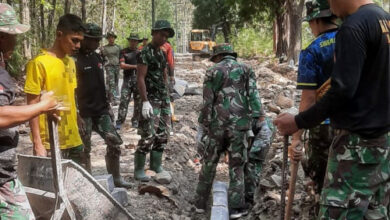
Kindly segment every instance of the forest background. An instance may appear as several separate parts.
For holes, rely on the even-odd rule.
[[[103,33],[114,31],[118,36],[117,43],[123,47],[127,46],[127,38],[130,33],[137,33],[142,37],[150,37],[151,28],[153,20],[164,19],[170,21],[176,32],[175,38],[169,40],[177,53],[187,52],[191,29],[195,28],[210,29],[215,36],[217,43],[226,42],[231,42],[239,55],[246,58],[252,57],[259,59],[276,59],[293,64],[297,63],[300,50],[308,45],[313,39],[308,24],[301,21],[305,14],[305,0],[93,0],[0,0],[13,6],[23,23],[31,25],[31,30],[18,38],[20,43],[8,65],[9,72],[16,77],[22,77],[25,63],[39,52],[39,49],[49,47],[54,40],[55,28],[60,16],[66,13],[78,14],[86,22],[93,22],[99,24],[103,29]],[[374,0],[377,4],[389,11],[390,7],[389,0]],[[106,44],[105,40],[101,43]]]

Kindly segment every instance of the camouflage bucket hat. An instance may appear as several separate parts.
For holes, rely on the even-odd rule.
[[[165,30],[169,32],[169,36],[167,37],[172,38],[175,34],[175,33],[172,27],[171,28],[171,24],[166,20],[159,20],[157,21],[156,21],[152,29],[152,31]]]
[[[132,33],[131,33],[127,39],[128,40],[133,40],[142,41],[142,39],[140,39],[138,34]]]
[[[304,19],[304,21],[310,21],[317,18],[331,17],[333,15],[330,9],[330,7],[327,0],[314,0],[306,3],[306,9],[307,15]]]
[[[219,44],[213,47],[213,52],[210,58],[210,61],[214,62],[216,56],[223,54],[230,55],[235,56],[233,57],[237,58],[237,54],[238,53],[234,52],[232,45],[228,44],[229,43],[225,43],[223,44]]]
[[[102,30],[97,24],[93,23],[87,23],[85,26],[86,32],[85,30],[84,36],[91,38],[102,38],[103,36],[102,34]]]
[[[17,19],[17,16],[13,8],[9,5],[4,3],[0,3],[0,32],[2,32],[10,34],[19,34],[27,32],[30,28],[30,26],[28,25],[20,24]]]
[[[107,32],[106,37],[107,38],[109,38],[111,36],[115,38],[117,38],[117,36],[114,32],[110,31],[111,32]]]

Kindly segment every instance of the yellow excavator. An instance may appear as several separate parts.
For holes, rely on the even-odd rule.
[[[190,53],[193,53],[194,60],[195,59],[203,57],[208,57],[211,55],[213,48],[216,44],[216,42],[212,40],[211,39],[210,35],[210,31],[205,29],[193,29],[191,32],[191,38],[189,44],[189,49]]]

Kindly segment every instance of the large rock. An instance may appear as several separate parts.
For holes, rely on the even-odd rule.
[[[172,177],[168,171],[164,171],[160,173],[157,173],[155,177],[154,176],[155,181],[156,181],[161,184],[167,184],[171,183],[172,179]]]
[[[123,188],[114,188],[114,189],[111,194],[113,198],[121,204],[121,205],[126,206],[128,203],[127,190]]]
[[[94,177],[99,184],[103,186],[103,188],[105,188],[110,194],[114,189],[115,187],[112,175],[110,174],[106,174],[108,175],[104,175],[96,176]]]
[[[276,101],[276,104],[280,107],[284,109],[293,107],[294,103],[294,100],[291,99],[282,95],[279,95]]]

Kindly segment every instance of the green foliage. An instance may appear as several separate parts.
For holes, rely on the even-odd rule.
[[[272,32],[267,29],[263,29],[259,30],[252,27],[248,28],[243,28],[239,29],[237,35],[232,36],[232,43],[236,52],[242,57],[266,56],[271,55],[273,51]]]
[[[22,71],[27,61],[25,57],[23,56],[22,52],[22,48],[20,40],[18,40],[18,43],[11,57],[12,58],[8,60],[7,66],[7,70],[11,76],[17,78],[21,77],[23,73]]]

